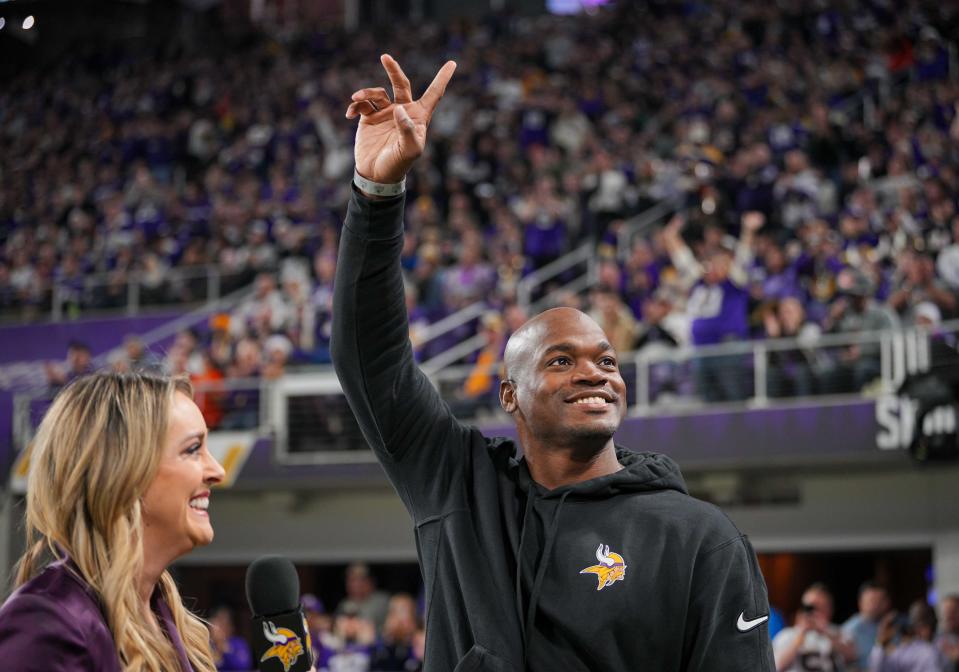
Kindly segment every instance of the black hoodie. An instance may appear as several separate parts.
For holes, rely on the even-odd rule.
[[[533,482],[513,440],[484,438],[478,430],[460,424],[415,364],[409,340],[401,267],[403,197],[371,202],[354,193],[342,233],[334,294],[333,359],[341,384],[366,438],[413,518],[428,607],[425,668],[428,672],[511,671],[774,672],[768,629],[768,606],[765,586],[750,544],[718,509],[688,496],[676,464],[666,456],[617,448],[621,472],[549,491]]]

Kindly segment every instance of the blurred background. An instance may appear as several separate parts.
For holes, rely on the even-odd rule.
[[[329,363],[331,300],[339,231],[350,191],[354,124],[342,116],[353,89],[387,84],[377,55],[393,53],[421,93],[443,60],[457,59],[457,73],[432,123],[428,148],[409,175],[404,253],[411,335],[421,364],[459,417],[491,434],[512,434],[498,403],[499,363],[506,340],[528,317],[555,305],[588,311],[612,337],[629,390],[629,416],[616,439],[626,447],[668,453],[680,463],[693,494],[723,507],[758,550],[778,628],[816,607],[858,642],[882,613],[921,601],[937,610],[943,656],[959,655],[959,478],[955,393],[959,378],[959,4],[929,0],[579,2],[570,0],[145,0],[72,2],[0,0],[0,469],[9,474],[1,493],[0,564],[5,576],[21,551],[22,508],[29,440],[54,394],[72,378],[99,368],[189,374],[228,480],[212,499],[217,542],[184,558],[174,569],[184,594],[213,624],[223,670],[250,668],[238,653],[250,626],[242,585],[246,564],[264,553],[280,553],[297,562],[324,670],[418,670],[422,639],[422,588],[409,519],[358,432]],[[844,669],[866,669],[850,656]]]

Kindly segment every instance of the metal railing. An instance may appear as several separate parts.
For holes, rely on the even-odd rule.
[[[422,370],[428,375],[436,374],[445,368],[483,348],[487,341],[486,337],[482,334],[477,334],[471,337],[423,362],[421,366]]]
[[[193,327],[206,321],[212,312],[228,312],[253,294],[254,289],[250,284],[210,303],[199,306],[146,332],[139,335],[141,343],[148,349],[153,346],[186,328]],[[0,366],[0,388],[17,389],[29,394],[42,394],[46,388],[46,374],[43,361],[35,361],[16,362]],[[122,346],[118,346],[95,357],[92,363],[95,369],[110,365],[112,358],[122,350]]]
[[[588,240],[563,256],[529,274],[517,284],[517,301],[523,308],[532,313],[538,312],[548,306],[555,295],[562,292],[580,293],[593,287],[598,281],[598,261],[595,242]],[[666,199],[650,207],[626,221],[618,238],[617,256],[623,261],[628,257],[636,236],[647,235],[652,228],[679,210],[681,203],[675,199]],[[542,297],[535,298],[538,290],[551,281],[574,272],[575,268],[583,264],[587,267],[575,277],[568,279],[561,285]]]
[[[932,364],[930,339],[936,336],[923,328],[903,330],[818,335],[815,339],[791,338],[730,342],[713,345],[650,349],[623,358],[623,369],[634,367],[630,381],[634,391],[633,406],[640,412],[648,412],[653,406],[703,404],[722,402],[741,403],[751,406],[766,406],[776,399],[846,395],[892,393],[907,376],[927,370]],[[950,335],[959,328],[958,321],[944,325],[946,330],[935,333]]]
[[[543,266],[520,280],[517,286],[517,301],[522,308],[529,309],[533,304],[533,297],[537,289],[557,277],[569,271],[579,264],[586,263],[587,267],[586,275],[595,275],[595,244],[588,241],[561,257]]]
[[[155,344],[187,328],[192,327],[206,320],[210,314],[218,312],[227,312],[235,308],[244,301],[253,296],[255,290],[250,284],[218,298],[177,318],[158,326],[151,330],[139,335],[139,339],[145,348],[149,348]],[[120,350],[122,346],[95,357],[93,363],[96,368],[109,364],[111,357]]]
[[[143,307],[150,305],[213,302],[220,298],[224,287],[229,291],[234,291],[240,286],[248,284],[254,274],[250,271],[225,274],[217,264],[210,264],[205,266],[189,268],[174,268],[166,271],[161,283],[146,283],[143,273],[133,273],[126,283],[125,302],[124,310],[126,314],[131,316],[139,314]],[[84,277],[85,292],[89,293],[101,287],[109,286],[111,282],[111,273],[101,273]],[[66,288],[58,283],[54,288],[53,318],[57,320],[62,318],[63,298]]]
[[[477,301],[425,327],[417,337],[415,344],[417,348],[451,332],[477,318],[481,316],[488,308],[487,304],[482,301]]]
[[[922,328],[902,330],[820,335],[815,338],[787,338],[730,342],[706,346],[660,347],[621,354],[620,369],[627,386],[628,404],[633,414],[645,414],[668,407],[707,407],[716,404],[762,407],[788,400],[813,397],[828,398],[894,393],[907,376],[923,372],[937,365],[931,344],[934,339],[958,341],[959,324],[959,320],[943,324],[934,333]],[[501,363],[489,367],[493,379],[481,399],[466,394],[463,383],[473,370],[472,365],[461,365],[430,373],[432,381],[454,408],[468,408],[490,416],[498,413],[498,377]],[[849,357],[850,348],[858,348],[858,356]]]
[[[135,271],[118,281],[115,272],[88,273],[71,280],[55,279],[51,285],[38,289],[36,295],[20,304],[4,307],[0,312],[0,320],[49,319],[55,322],[78,317],[81,312],[85,316],[101,313],[123,314],[136,317],[149,307],[193,305],[213,302],[251,282],[255,273],[251,271],[225,274],[217,264],[210,264],[205,266],[174,268],[165,271],[159,282],[147,281],[143,273]]]
[[[906,377],[937,367],[937,352],[945,346],[955,351],[959,327],[959,320],[941,325],[937,330],[915,329],[823,335],[814,339],[792,338],[731,342],[707,346],[650,348],[620,355],[620,369],[626,384],[629,413],[638,416],[673,410],[759,408],[810,397],[822,404],[837,403],[865,395],[894,394]],[[211,430],[253,430],[273,436],[280,461],[292,463],[328,463],[365,462],[371,459],[333,370],[328,366],[294,372],[275,380],[251,378],[196,382],[196,399]],[[458,418],[473,422],[507,422],[498,402],[501,362],[478,369],[476,364],[451,366],[427,373]],[[52,398],[50,391],[17,394],[15,398],[15,445],[18,450],[27,445]],[[465,385],[472,375],[478,375],[479,384]]]
[[[681,201],[677,199],[667,199],[654,205],[630,219],[626,222],[618,239],[618,248],[617,253],[620,260],[625,261],[630,255],[634,241],[639,236],[648,235],[651,229],[681,209]]]

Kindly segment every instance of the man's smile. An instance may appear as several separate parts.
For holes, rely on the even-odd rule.
[[[605,411],[608,407],[613,406],[619,400],[617,396],[605,390],[585,390],[577,393],[566,398],[564,403],[583,407],[583,410],[592,411]]]

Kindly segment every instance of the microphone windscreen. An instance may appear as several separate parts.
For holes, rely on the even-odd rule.
[[[272,555],[259,558],[250,565],[246,574],[246,595],[251,610],[255,617],[270,616],[299,609],[299,579],[293,563],[288,559],[281,556]]]

